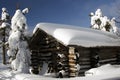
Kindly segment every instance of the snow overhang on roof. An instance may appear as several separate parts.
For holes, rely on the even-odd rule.
[[[108,46],[112,47],[113,46],[120,46],[120,37],[119,37],[116,35],[112,33],[108,32],[101,31],[99,30],[95,30],[93,29],[80,27],[68,25],[57,24],[49,23],[40,23],[38,24],[37,24],[33,32],[33,34],[35,33],[37,29],[40,29],[44,31],[48,34],[52,36],[62,43],[67,46],[69,45],[73,45],[85,47],[95,47]]]

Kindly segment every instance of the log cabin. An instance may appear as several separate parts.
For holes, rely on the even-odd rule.
[[[47,63],[48,65],[47,72],[52,73],[56,73],[58,78],[59,77],[68,77],[83,76],[85,71],[89,69],[103,65],[108,63],[113,64],[119,64],[120,62],[120,37],[119,37],[115,34],[111,32],[107,32],[98,30],[76,26],[67,25],[50,23],[40,23],[38,24],[37,24],[33,32],[33,35],[29,43],[32,55],[31,53],[31,60],[32,72],[36,74],[39,74],[44,67],[44,63]],[[57,74],[60,73],[62,73],[61,74]]]

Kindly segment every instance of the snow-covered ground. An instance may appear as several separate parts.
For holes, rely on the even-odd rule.
[[[47,79],[52,80],[120,80],[120,65],[117,65],[113,66],[108,64],[100,67],[98,68],[92,69],[87,72],[90,72],[88,73],[93,72],[93,76],[87,75],[86,77],[82,77],[68,78],[60,78],[62,79],[58,78],[54,78],[50,76],[46,75],[48,76],[35,75],[31,74],[25,74],[12,72],[9,66],[10,65],[3,65],[2,63],[1,54],[0,56],[0,80],[49,80]]]
[[[11,71],[10,66],[8,65],[3,65],[2,62],[2,56],[0,51],[0,80],[49,80],[47,79],[52,80],[62,80],[60,79],[65,80],[120,80],[120,65],[113,65],[115,66],[107,64],[102,66],[98,68],[96,68],[89,70],[86,72],[86,76],[79,77],[69,78],[55,78],[50,75],[47,75],[43,76],[39,74],[40,75],[29,74],[25,74]],[[79,35],[81,33],[82,34],[84,30],[84,32],[90,32],[88,33],[92,34],[97,32],[97,36],[102,36],[101,38],[102,40],[104,36],[105,37],[103,41],[105,40],[106,42],[106,36],[107,38],[107,39],[110,45],[110,43],[111,41],[114,42],[115,43],[111,43],[112,45],[116,44],[115,45],[117,44],[119,47],[120,43],[120,38],[117,36],[111,33],[106,32],[94,31],[94,30],[79,28],[83,30],[79,32],[78,31]],[[45,28],[50,29],[47,31],[51,31],[52,32],[48,32],[52,35],[54,31],[52,30],[56,30],[57,33],[57,30],[58,30],[58,33],[60,29],[59,29],[55,29],[56,24],[48,24],[52,26],[47,26],[46,24],[42,24],[41,28]],[[76,34],[77,34],[77,33],[72,30],[74,28],[71,28],[73,27],[69,28],[68,30],[66,29],[67,31],[71,33],[71,30],[73,34],[73,31],[75,35]],[[44,74],[45,68],[46,67],[48,66],[46,64],[43,70],[44,71],[40,73],[43,74]],[[96,37],[94,36],[91,38],[87,39],[92,41],[94,39],[93,37]],[[81,36],[79,37],[80,36],[75,37],[76,40],[76,38],[81,38]],[[80,44],[84,42],[82,42],[82,41],[78,43]],[[100,41],[100,37],[98,40]],[[60,25],[59,25],[60,27],[62,26]],[[75,29],[78,30],[78,28]],[[88,36],[88,34],[85,35]],[[84,37],[83,39],[86,37],[82,36]],[[84,46],[86,46],[85,43]],[[50,27],[53,26],[52,28]],[[58,39],[57,36],[56,38]],[[45,30],[47,29],[43,29]],[[70,38],[72,39],[72,37]],[[74,40],[74,36],[73,38]],[[110,42],[109,41],[110,40],[111,40]],[[39,28],[39,25],[38,26]],[[49,27],[51,28],[48,28]]]

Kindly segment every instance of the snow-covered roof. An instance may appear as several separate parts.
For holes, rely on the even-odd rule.
[[[85,47],[94,47],[109,46],[120,46],[120,37],[119,37],[113,33],[102,31],[92,29],[88,28],[81,27],[77,26],[65,25],[60,24],[46,23],[40,23],[38,24],[37,24],[33,32],[33,34],[35,33],[37,29],[40,29],[44,31],[48,34],[52,36],[62,43],[67,46],[70,45],[75,45]]]

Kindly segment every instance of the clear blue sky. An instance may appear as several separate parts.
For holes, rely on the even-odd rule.
[[[91,12],[95,12],[97,8],[101,8],[103,12],[104,15],[111,17],[116,16],[116,12],[115,8],[116,6],[120,1],[120,0],[0,0],[0,8],[5,7],[7,8],[10,15],[13,16],[13,15],[15,11],[17,3],[18,4],[20,5],[20,9],[22,9],[26,7],[30,8],[30,10],[29,14],[26,15],[28,22],[29,28],[32,29],[34,28],[37,23],[42,22],[48,22],[64,24],[73,25],[84,27],[89,27],[90,25],[90,20],[89,13]]]

